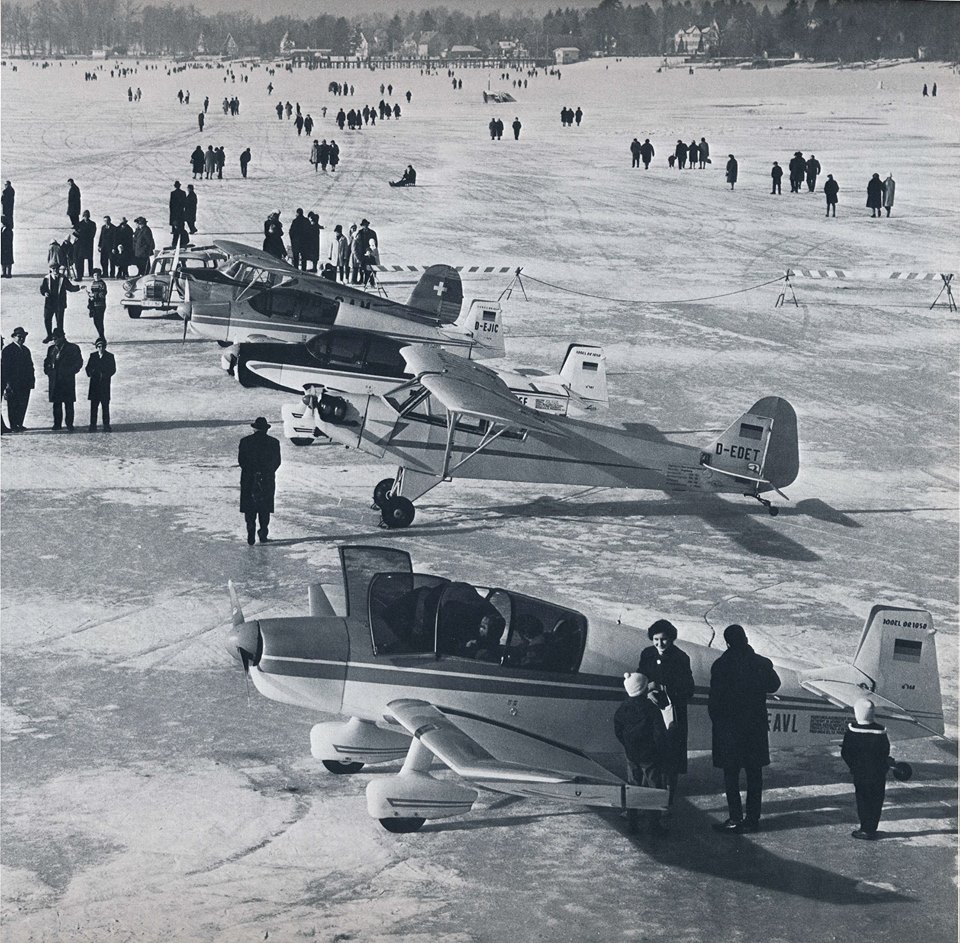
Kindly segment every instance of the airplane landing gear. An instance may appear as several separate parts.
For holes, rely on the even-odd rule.
[[[322,764],[329,772],[340,775],[346,775],[359,772],[365,765],[361,762],[345,762],[330,760],[322,760]]]
[[[771,501],[757,495],[753,495],[767,510],[770,516],[774,517],[778,515],[780,510],[779,507],[772,505]]]
[[[373,493],[373,509],[382,509],[387,499],[388,494],[393,487],[395,482],[395,478],[384,478],[375,487]]]
[[[394,529],[405,528],[411,524],[415,516],[415,507],[411,501],[401,496],[386,498],[381,508],[381,521],[387,528]]]

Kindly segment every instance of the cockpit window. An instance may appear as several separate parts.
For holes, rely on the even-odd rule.
[[[439,600],[449,580],[434,575],[407,573],[379,573],[370,581],[369,596],[369,614],[374,654],[425,654],[435,652],[435,632]]]

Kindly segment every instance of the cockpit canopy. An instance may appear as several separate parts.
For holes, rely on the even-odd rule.
[[[369,615],[374,655],[411,655],[424,654],[494,663],[508,668],[569,674],[577,672],[582,658],[588,625],[584,615],[553,603],[498,588],[489,589],[432,575],[406,572],[388,572],[375,575],[369,585]]]

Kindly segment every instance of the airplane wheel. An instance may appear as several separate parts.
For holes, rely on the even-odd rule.
[[[376,508],[382,508],[387,499],[387,495],[395,483],[395,478],[385,478],[376,485],[373,492],[373,503]]]
[[[128,306],[127,309],[128,316],[133,319],[140,319],[142,312],[142,307],[136,306]]]
[[[904,782],[908,781],[912,778],[913,772],[912,766],[908,763],[904,761],[899,761],[892,764],[892,773],[894,778],[898,781]]]
[[[415,516],[415,508],[411,501],[401,496],[387,498],[381,510],[381,518],[387,527],[393,529],[405,528],[411,524]]]
[[[778,507],[772,506],[769,509],[770,516],[774,517],[778,515],[780,510]]]
[[[347,407],[345,401],[339,398],[334,402],[332,418],[335,423],[340,423],[346,418]]]
[[[411,817],[409,818],[383,818],[379,819],[381,825],[386,831],[396,834],[405,834],[418,831],[425,824],[425,819],[420,817]]]
[[[323,760],[322,764],[328,771],[334,774],[343,775],[351,774],[359,772],[365,765],[361,762],[343,762],[331,760]]]
[[[291,437],[289,440],[291,443],[297,446],[308,446],[313,444],[315,440],[310,437]]]

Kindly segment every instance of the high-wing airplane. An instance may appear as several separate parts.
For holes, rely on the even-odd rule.
[[[476,358],[503,356],[500,302],[475,300],[464,310],[461,278],[455,268],[443,265],[430,266],[416,284],[407,303],[396,302],[371,292],[304,272],[260,250],[230,241],[214,242],[231,260],[224,269],[186,272],[184,299],[178,310],[191,329],[226,346],[244,341],[276,341],[301,343],[329,330],[372,331],[400,341],[464,347]]]
[[[285,428],[316,430],[345,445],[380,457],[391,456],[400,464],[395,478],[381,480],[373,494],[386,527],[407,527],[416,515],[412,501],[453,477],[662,490],[672,492],[741,493],[759,500],[773,516],[779,512],[762,494],[783,489],[796,479],[799,469],[797,418],[792,406],[785,399],[769,396],[757,402],[706,449],[669,441],[656,430],[612,428],[578,419],[549,417],[521,403],[496,372],[435,347],[409,346],[400,351],[413,378],[384,394],[307,394],[301,403],[283,406]]]
[[[415,832],[426,820],[468,813],[477,797],[475,786],[497,792],[598,807],[664,809],[667,792],[626,783],[622,750],[614,735],[612,717],[624,697],[623,672],[634,670],[647,634],[635,627],[596,619],[579,610],[501,587],[482,587],[436,575],[414,573],[409,555],[400,549],[342,545],[343,595],[311,585],[309,616],[245,619],[231,583],[233,617],[226,648],[238,659],[260,693],[273,700],[347,718],[317,723],[310,733],[312,755],[333,773],[356,773],[365,765],[403,760],[397,775],[375,777],[366,789],[367,811],[391,832]],[[771,748],[820,747],[842,739],[853,703],[868,696],[892,740],[943,734],[943,714],[934,629],[928,611],[890,604],[871,608],[852,663],[802,669],[776,664],[782,687],[767,700]],[[688,709],[690,751],[710,749],[711,729],[706,707],[710,668],[722,649],[683,641],[697,685]],[[435,779],[428,771],[436,759],[467,783]]]
[[[299,393],[307,390],[326,405],[332,405],[340,393],[377,396],[388,393],[413,377],[408,371],[401,350],[404,344],[378,335],[342,331],[317,336],[305,344],[247,343],[237,345],[235,371],[238,380],[244,387],[264,387]],[[570,344],[558,374],[548,375],[526,369],[516,372],[497,370],[498,375],[521,402],[537,411],[559,416],[590,413],[608,402],[605,361],[602,348],[580,344]],[[315,442],[314,428],[288,412],[285,418],[287,435],[296,445]]]

